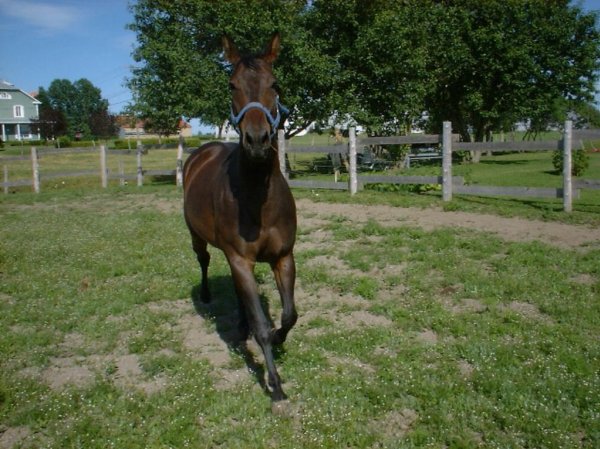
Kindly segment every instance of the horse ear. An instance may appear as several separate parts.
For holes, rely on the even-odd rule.
[[[240,59],[240,55],[232,40],[226,35],[222,37],[222,44],[226,60],[235,65]]]
[[[270,42],[267,46],[263,58],[266,62],[271,63],[278,57],[280,50],[280,36],[279,32],[275,32],[272,37]]]

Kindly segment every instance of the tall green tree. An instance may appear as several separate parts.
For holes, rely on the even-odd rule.
[[[492,130],[508,130],[516,121],[528,121],[535,130],[543,128],[581,103],[590,101],[600,66],[600,39],[596,16],[565,0],[267,0],[213,2],[208,0],[139,0],[132,7],[138,44],[133,56],[138,63],[129,82],[139,108],[145,116],[196,117],[207,123],[221,125],[228,118],[230,101],[227,89],[227,66],[222,59],[220,37],[229,34],[242,50],[260,51],[260,43],[276,30],[281,32],[283,47],[275,68],[282,90],[282,102],[292,107],[291,128],[300,130],[313,121],[326,121],[332,117],[341,122],[355,121],[377,133],[405,131],[425,111],[429,113],[431,129],[439,132],[442,120],[451,120],[455,130],[466,139],[485,140]]]
[[[435,75],[435,87],[427,98],[426,105],[433,118],[432,125],[438,130],[442,120],[451,120],[456,131],[466,139],[485,140],[492,130],[506,130],[518,121],[529,121],[535,130],[542,130],[560,116],[563,121],[568,110],[572,110],[576,103],[589,101],[593,95],[598,77],[600,54],[600,36],[595,13],[586,13],[566,0],[549,1],[543,0],[441,0],[433,2],[430,18],[431,39],[428,46],[429,70]]]
[[[86,137],[105,135],[104,132],[114,133],[114,129],[107,125],[110,121],[108,110],[108,101],[102,98],[100,89],[95,86],[87,79],[82,79],[72,82],[66,79],[54,79],[47,90],[40,86],[38,97],[42,103],[42,111],[53,111],[54,116],[60,112],[66,123],[65,133],[73,137],[79,132]]]
[[[138,44],[133,55],[137,64],[128,83],[134,93],[135,107],[144,118],[151,118],[166,114],[170,117],[200,118],[204,123],[221,126],[229,115],[230,101],[227,66],[222,59],[221,37],[225,34],[230,35],[242,51],[259,52],[263,44],[275,30],[283,35],[283,49],[275,67],[282,94],[282,102],[293,105],[289,119],[297,129],[305,128],[313,121],[325,117],[332,109],[328,95],[331,90],[330,64],[302,23],[302,11],[307,6],[305,1],[272,1],[266,2],[238,0],[219,2],[204,0],[175,0],[168,2],[153,0],[139,0],[132,8],[134,19],[131,29],[136,33]]]

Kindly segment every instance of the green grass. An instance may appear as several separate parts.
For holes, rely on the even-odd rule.
[[[293,413],[288,417],[274,416],[253,372],[248,372],[243,354],[229,350],[218,335],[227,330],[229,313],[235,299],[224,257],[214,250],[210,277],[216,304],[195,307],[191,298],[198,281],[198,269],[180,211],[180,194],[171,186],[149,186],[142,189],[69,189],[4,196],[0,200],[0,414],[0,440],[15,429],[24,431],[15,447],[105,448],[110,447],[374,448],[476,448],[596,448],[600,443],[600,325],[600,251],[596,248],[564,250],[537,242],[509,243],[486,233],[449,229],[426,232],[419,228],[354,222],[351,218],[320,214],[321,222],[300,229],[297,252],[299,322],[277,359]],[[274,314],[280,313],[269,270],[261,265],[257,275]],[[439,200],[416,195],[417,200],[397,200],[404,194],[381,194],[387,201],[426,205]],[[319,199],[349,200],[348,195],[297,193]],[[77,368],[84,368],[84,380],[60,383]],[[362,192],[352,199],[356,204],[373,202],[374,192]],[[316,230],[331,237],[314,247]],[[129,375],[124,363],[137,361]],[[222,383],[236,372],[240,380]]]

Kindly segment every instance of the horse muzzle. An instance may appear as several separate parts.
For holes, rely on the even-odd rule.
[[[256,129],[248,127],[251,128],[243,131],[242,132],[242,146],[249,156],[254,159],[266,159],[270,156],[272,145],[271,140],[271,136],[268,130],[262,127]]]

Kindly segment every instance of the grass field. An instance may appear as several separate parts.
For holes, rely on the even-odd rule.
[[[448,228],[429,231],[413,226],[357,220],[330,212],[327,201],[350,201],[359,208],[373,202],[427,207],[440,202],[435,195],[363,192],[352,199],[341,193],[295,191],[297,198],[318,200],[316,209],[302,209],[296,254],[298,266],[297,297],[300,320],[277,359],[290,401],[289,415],[274,416],[259,380],[264,374],[256,345],[238,351],[228,346],[228,331],[236,321],[235,300],[225,260],[214,250],[210,276],[215,302],[206,307],[191,300],[198,283],[198,270],[181,213],[181,197],[173,185],[96,189],[76,184],[75,188],[48,189],[40,195],[21,193],[0,198],[0,447],[31,448],[341,448],[597,448],[600,444],[600,246],[563,249],[536,241],[508,242],[490,233]],[[565,215],[527,202],[458,200],[454,207],[551,219]],[[256,274],[273,316],[280,313],[269,269],[260,265]],[[590,225],[598,224],[598,203],[570,218]]]

